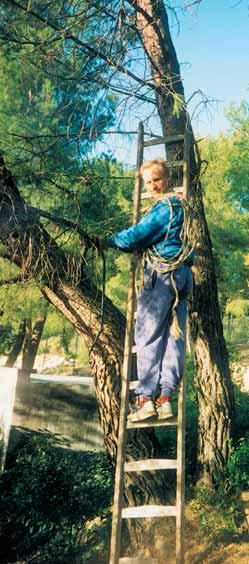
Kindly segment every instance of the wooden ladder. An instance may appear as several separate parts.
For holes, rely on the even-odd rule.
[[[127,308],[126,327],[122,381],[118,444],[116,467],[111,539],[110,557],[109,564],[160,564],[157,559],[139,557],[120,557],[121,541],[121,527],[123,519],[139,518],[176,517],[176,564],[183,564],[184,560],[183,532],[184,522],[185,476],[185,380],[183,376],[178,393],[178,417],[165,420],[152,420],[134,423],[127,421],[129,402],[129,391],[136,388],[138,381],[130,381],[132,362],[132,355],[136,352],[133,345],[134,333],[134,323],[136,296],[136,270],[139,263],[134,253],[131,260]],[[161,470],[175,469],[177,474],[176,485],[176,506],[150,505],[131,507],[123,507],[124,473]],[[126,435],[128,429],[155,427],[161,426],[177,426],[177,456],[176,460],[168,459],[150,459],[125,462]],[[180,192],[187,196],[189,189],[189,134],[163,137],[156,137],[145,141],[143,125],[141,122],[138,129],[137,172],[134,193],[134,201],[133,224],[139,222],[141,199],[152,197],[147,193],[142,194],[142,182],[139,170],[143,162],[144,147],[168,143],[184,142],[183,160],[170,161],[169,166],[183,166],[182,186],[175,188],[176,192]]]

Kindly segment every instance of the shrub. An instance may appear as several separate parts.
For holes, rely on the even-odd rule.
[[[243,438],[238,441],[238,445],[233,450],[228,461],[227,468],[227,480],[229,485],[231,489],[248,490],[249,488],[249,433]]]
[[[111,501],[113,477],[112,469],[104,452],[86,452],[78,453],[59,448],[54,446],[54,438],[51,434],[43,436],[39,434],[29,439],[17,456],[14,464],[3,475],[1,479],[0,504],[0,547],[9,546],[8,554],[0,551],[0,560],[2,564],[12,558],[21,558],[39,549],[41,556],[39,562],[43,562],[42,554],[46,552],[46,562],[53,564],[56,553],[56,563],[67,562],[68,554],[73,554],[77,549],[78,534],[87,520],[105,516]]]
[[[204,534],[209,537],[217,537],[218,534],[233,534],[237,532],[237,527],[236,522],[238,518],[239,511],[239,507],[237,498],[230,495],[224,491],[223,485],[220,485],[214,489],[210,489],[207,485],[202,484],[195,488],[195,496],[189,505],[196,514],[198,518],[201,536]]]

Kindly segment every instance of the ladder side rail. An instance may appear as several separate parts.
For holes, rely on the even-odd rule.
[[[185,409],[186,399],[186,382],[185,367],[184,370],[183,377],[180,385],[178,399],[178,416],[177,439],[177,474],[176,497],[176,505],[177,509],[176,520],[176,564],[184,564],[184,518],[185,496],[185,439],[186,417]],[[189,195],[189,174],[190,152],[190,137],[188,129],[186,128],[184,143],[184,147],[183,156],[184,160],[183,171],[183,193],[185,198],[187,199]],[[186,335],[185,337],[185,350],[186,348]]]
[[[125,334],[124,357],[122,376],[120,416],[116,465],[113,510],[110,557],[110,564],[118,564],[121,540],[121,517],[124,480],[124,463],[126,440],[126,419],[128,407],[129,395],[129,384],[131,365],[134,324],[134,314],[136,294],[135,288],[137,261],[135,254],[134,254],[131,261],[127,307],[126,330]],[[138,130],[137,170],[134,193],[134,203],[133,224],[136,224],[139,219],[142,183],[142,181],[139,171],[143,161],[143,151],[144,131],[143,124],[140,122]]]
[[[184,143],[184,152],[183,157],[184,161],[183,168],[183,183],[184,195],[187,200],[189,196],[189,188],[190,168],[190,132],[186,128]]]
[[[185,495],[185,438],[186,416],[185,410],[186,400],[186,380],[185,369],[180,386],[178,396],[178,416],[177,439],[177,473],[176,496],[176,505],[177,509],[176,516],[176,564],[184,564],[184,517]],[[186,344],[186,338],[185,340],[185,346]]]
[[[142,179],[140,173],[140,168],[143,162],[144,142],[144,127],[141,121],[138,128],[138,141],[137,154],[136,171],[136,175],[134,191],[134,203],[133,220],[133,224],[135,224],[139,221],[140,217],[141,198],[142,186]]]
[[[184,135],[180,134],[177,134],[173,135],[169,135],[162,137],[164,136],[153,137],[145,141],[144,142],[144,147],[148,147],[152,146],[157,145],[168,143],[173,143],[181,141],[185,140],[184,139]]]
[[[127,406],[129,394],[129,377],[131,366],[131,348],[133,341],[133,324],[132,320],[135,304],[134,293],[135,295],[135,281],[136,263],[133,258],[132,262],[130,274],[127,309],[126,330],[124,352],[124,358],[122,374],[121,403],[120,409],[119,428],[115,480],[114,499],[113,504],[112,527],[111,543],[110,560],[110,564],[118,564],[118,560],[120,551],[121,531],[121,516],[124,481],[124,464],[126,437],[126,420]]]

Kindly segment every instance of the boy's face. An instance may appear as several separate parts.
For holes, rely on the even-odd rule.
[[[164,174],[162,169],[159,167],[152,167],[152,168],[145,170],[144,169],[143,176],[144,184],[150,193],[151,192],[152,196],[156,196],[159,194],[164,193],[167,191],[168,185],[167,180]]]

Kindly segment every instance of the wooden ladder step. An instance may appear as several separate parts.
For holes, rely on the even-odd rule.
[[[155,199],[154,198],[151,193],[152,192],[142,192],[141,195],[141,200],[151,199]],[[185,189],[184,186],[176,186],[175,188],[174,186],[174,191],[176,198],[178,194],[183,194]],[[167,193],[166,192],[165,197],[167,197]]]
[[[124,467],[124,472],[133,472],[148,471],[166,469],[177,469],[177,459],[146,459],[142,460],[127,462],[125,462]]]
[[[177,418],[171,418],[163,420],[157,419],[151,419],[147,421],[142,421],[134,423],[135,422],[127,421],[127,429],[148,428],[164,426],[176,426],[178,425]]]
[[[139,381],[140,380],[132,380],[134,381],[130,381],[129,386],[129,390],[133,390],[136,389],[137,385],[138,387]]]
[[[178,160],[172,161],[166,160],[165,162],[167,167],[174,167],[183,166],[185,162],[184,160]]]
[[[159,564],[159,560],[152,558],[145,557],[139,556],[141,557],[127,557],[119,558],[119,564]]]
[[[165,143],[172,143],[182,141],[184,141],[185,137],[184,135],[180,134],[179,135],[175,135],[162,137],[157,137],[149,139],[146,141],[144,141],[144,147],[148,147]]]
[[[122,509],[122,519],[139,518],[145,518],[166,517],[175,517],[177,513],[177,509],[176,506],[151,505],[150,505],[143,505],[145,506],[128,507]]]

